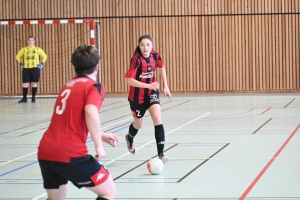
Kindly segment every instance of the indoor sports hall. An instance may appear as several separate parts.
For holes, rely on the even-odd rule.
[[[137,155],[132,155],[128,153],[124,137],[132,120],[126,96],[109,96],[105,99],[104,104],[100,113],[102,130],[112,132],[118,135],[121,139],[116,148],[105,145],[107,156],[103,162],[113,176],[116,184],[117,192],[116,199],[238,199],[299,199],[299,164],[300,160],[299,149],[299,94],[289,93],[277,94],[227,94],[175,95],[170,101],[165,97],[161,97],[162,115],[166,131],[166,139],[165,154],[171,158],[170,162],[165,165],[163,173],[159,175],[152,175],[147,171],[146,162],[156,155],[153,133],[153,124],[148,114],[145,118],[145,125],[140,131],[135,143],[137,150]],[[0,167],[1,199],[46,199],[36,155],[38,143],[49,122],[53,109],[54,99],[44,98],[35,103],[17,104],[15,99],[1,99],[1,160]],[[67,199],[94,199],[95,195],[85,189],[78,190],[70,182]],[[91,153],[95,150],[93,144],[89,139],[87,144]]]
[[[84,43],[95,46],[100,52],[99,70],[96,79],[106,87],[106,95],[99,113],[101,130],[116,135],[121,139],[114,148],[104,142],[106,156],[102,161],[115,181],[117,200],[244,200],[300,200],[300,57],[300,0],[203,0],[199,1],[169,0],[130,0],[126,1],[114,0],[38,1],[2,0],[0,6],[0,136],[0,200],[47,200],[47,194],[44,188],[37,156],[39,142],[50,123],[56,99],[61,87],[76,75],[70,62],[72,53],[76,47]],[[146,112],[143,125],[134,141],[137,153],[133,155],[128,152],[125,136],[133,119],[128,100],[129,87],[124,78],[140,36],[148,33],[153,39],[153,47],[162,57],[172,98],[165,97],[161,74],[156,73],[157,80],[160,84],[160,94],[161,116],[165,131],[165,143],[164,154],[171,158],[159,175],[153,175],[148,172],[147,163],[151,158],[157,157],[153,123],[150,114]],[[28,36],[35,36],[35,44],[44,50],[48,57],[41,71],[35,102],[31,102],[32,91],[29,86],[27,102],[17,103],[22,97],[22,70],[16,60],[17,51],[27,45]],[[78,189],[69,181],[66,200],[93,200],[97,196],[86,188]],[[86,142],[90,154],[95,156],[95,145],[90,137]]]

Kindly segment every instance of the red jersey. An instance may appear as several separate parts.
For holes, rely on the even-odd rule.
[[[153,50],[152,50],[148,58],[144,58],[139,52],[135,53],[131,59],[130,66],[130,67],[125,75],[126,78],[133,78],[138,81],[149,84],[156,81],[155,75],[155,71],[156,67],[161,68],[163,67],[163,63],[160,55],[157,51]],[[145,99],[151,95],[151,90],[150,90],[146,88],[140,88],[132,86],[130,86],[129,94],[128,96],[128,100],[138,104],[140,104],[144,103],[144,99]]]
[[[80,76],[75,78],[74,78],[65,84],[59,93],[54,107],[54,111],[52,116],[50,125],[44,134],[40,142],[38,149],[38,159],[45,160],[63,162],[70,162],[70,158],[79,157],[84,156],[88,154],[86,143],[88,132],[85,117],[84,106],[90,104],[95,105],[100,110],[105,94],[105,87],[86,76]]]

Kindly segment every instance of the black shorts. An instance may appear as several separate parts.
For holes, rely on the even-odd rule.
[[[101,164],[93,157],[91,155],[87,155],[82,157],[76,158],[71,158],[70,163],[54,162],[56,161],[39,160],[39,163],[44,183],[44,189],[58,189],[60,185],[65,185],[70,180],[75,186],[79,188],[84,187],[93,187],[102,183],[108,179],[109,173],[105,167]]]
[[[23,68],[22,73],[22,82],[24,83],[35,82],[39,82],[40,76],[40,68]]]
[[[155,91],[153,91],[151,95],[147,98],[145,99],[144,103],[140,104],[137,104],[131,101],[129,101],[130,105],[131,112],[134,118],[141,118],[145,115],[146,111],[147,110],[149,109],[151,105],[158,104],[160,104],[159,93],[159,91],[157,90]]]

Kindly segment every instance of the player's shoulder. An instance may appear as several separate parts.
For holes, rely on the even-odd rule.
[[[160,55],[160,54],[157,50],[153,50],[152,49],[151,54]]]
[[[135,52],[132,57],[132,59],[137,59],[141,57],[141,54],[139,52]]]

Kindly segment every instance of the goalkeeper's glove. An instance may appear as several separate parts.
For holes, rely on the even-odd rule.
[[[22,69],[24,66],[24,64],[23,63],[19,63],[19,65]]]
[[[36,66],[39,68],[40,68],[44,67],[44,63],[40,63]]]

